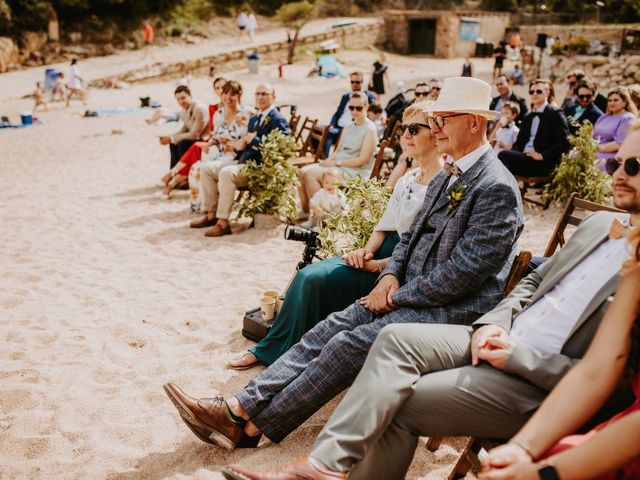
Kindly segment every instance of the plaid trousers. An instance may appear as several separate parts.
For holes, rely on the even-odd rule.
[[[236,397],[249,414],[253,422],[272,442],[279,442],[334,397],[352,384],[363,365],[367,355],[380,330],[386,325],[396,323],[443,323],[447,321],[446,308],[429,308],[429,316],[421,309],[400,308],[382,316],[375,315],[358,303],[354,303],[346,309],[332,314],[304,335],[301,340],[267,369],[249,383]],[[468,322],[474,321],[469,317]]]

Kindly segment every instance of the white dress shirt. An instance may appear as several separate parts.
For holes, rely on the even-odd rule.
[[[459,160],[455,161],[455,164],[460,170],[463,173],[473,166],[482,156],[492,148],[488,142],[479,147],[475,150],[460,158]],[[449,182],[447,187],[451,186],[459,177],[456,175],[451,175]],[[450,161],[452,157],[447,157],[447,160]]]
[[[531,124],[530,135],[529,139],[527,143],[524,148],[524,153],[535,151],[534,142],[539,127],[540,121],[540,116],[536,115],[533,119]],[[545,102],[540,108],[536,109],[532,109],[532,113],[536,112],[541,114],[545,109],[548,106],[548,102]]]
[[[611,278],[618,274],[624,261],[630,256],[630,245],[625,237],[620,239],[608,239],[569,272],[549,291],[540,299],[517,316],[509,335],[510,341],[544,353],[559,353],[569,336],[576,323],[596,294]]]

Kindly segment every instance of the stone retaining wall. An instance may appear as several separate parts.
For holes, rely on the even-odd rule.
[[[251,53],[257,51],[263,63],[285,63],[289,46],[288,42],[284,41],[248,48],[242,48],[229,52],[206,56],[196,60],[155,66],[150,68],[146,67],[130,71],[117,77],[117,79],[129,82],[137,82],[155,79],[159,77],[176,77],[184,74],[187,69],[192,73],[203,73],[208,71],[209,66],[213,61],[218,72],[244,69],[247,63],[246,56]],[[338,28],[319,34],[305,36],[298,39],[297,47],[313,50],[326,40],[336,40],[343,48],[356,49],[366,48],[373,45],[382,44],[384,32],[382,23],[359,25]],[[91,85],[100,86],[106,81],[114,79],[112,77],[94,80]]]
[[[587,75],[596,80],[599,88],[606,92],[609,89],[616,86],[623,86],[640,83],[640,55],[623,55],[623,56],[612,58],[601,56],[588,56],[560,57],[552,70],[563,76],[568,72],[576,68],[583,69]]]

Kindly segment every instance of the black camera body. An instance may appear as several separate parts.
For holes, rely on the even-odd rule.
[[[312,263],[321,244],[319,237],[319,232],[310,229],[289,225],[285,230],[284,237],[288,240],[303,242],[305,243],[305,248],[302,255],[302,260],[297,264],[296,271],[298,271]],[[247,338],[253,341],[258,342],[267,335],[272,323],[263,320],[260,308],[255,308],[246,312],[243,321],[242,335]]]

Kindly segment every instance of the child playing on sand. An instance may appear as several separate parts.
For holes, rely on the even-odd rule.
[[[48,109],[47,106],[46,102],[44,99],[44,93],[41,87],[41,83],[40,82],[36,82],[36,87],[33,93],[34,103],[34,105],[32,111],[35,112],[38,107],[42,105],[46,111]]]
[[[321,177],[322,189],[315,193],[311,199],[309,204],[311,213],[309,220],[302,225],[307,228],[311,228],[320,225],[322,221],[332,214],[338,213],[344,209],[346,205],[344,195],[338,189],[338,184],[341,178],[340,170],[333,168],[327,168]]]

